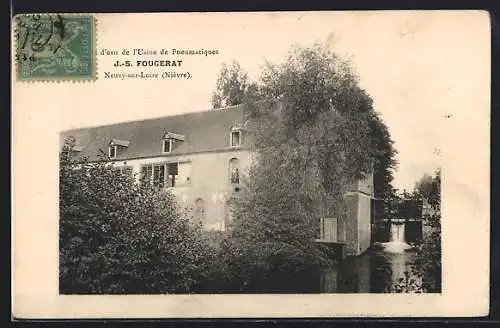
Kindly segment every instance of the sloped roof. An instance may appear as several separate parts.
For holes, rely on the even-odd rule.
[[[128,147],[130,142],[128,141],[117,139],[112,139],[110,143],[110,145],[116,145],[121,146]]]
[[[223,109],[210,110],[144,120],[127,122],[109,125],[76,129],[62,132],[60,136],[61,147],[67,137],[74,137],[78,145],[83,148],[79,153],[79,157],[87,157],[91,160],[97,160],[100,150],[107,154],[108,146],[112,140],[125,140],[129,142],[128,148],[118,154],[116,159],[124,159],[162,156],[162,139],[167,132],[184,136],[184,141],[178,141],[170,154],[180,154],[224,149],[229,147],[230,130],[232,126],[243,124],[243,110],[240,105]]]
[[[185,137],[183,135],[177,134],[170,132],[166,132],[163,137],[163,139],[169,139],[169,138],[178,140],[183,141],[185,140]]]

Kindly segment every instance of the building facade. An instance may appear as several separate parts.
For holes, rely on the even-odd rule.
[[[138,182],[151,184],[161,188],[169,188],[176,197],[181,206],[189,211],[195,221],[200,222],[206,231],[226,231],[231,221],[231,198],[239,192],[241,179],[251,164],[252,154],[249,147],[243,109],[236,106],[218,110],[211,110],[117,124],[64,131],[60,136],[62,142],[69,137],[74,138],[76,145],[75,150],[78,157],[86,157],[91,161],[97,161],[105,158],[124,171],[135,176]],[[371,234],[370,215],[370,203],[373,192],[373,181],[370,176],[366,181],[354,182],[345,197],[349,208],[347,219],[340,221],[317,218],[321,228],[320,239],[344,244],[347,255],[357,255],[363,252],[369,247]]]

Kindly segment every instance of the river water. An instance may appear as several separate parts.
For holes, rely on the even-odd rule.
[[[371,248],[361,255],[357,257],[348,258],[333,267],[319,270],[319,283],[317,286],[317,292],[324,293],[379,293],[390,292],[391,288],[398,282],[398,280],[405,277],[404,272],[409,270],[414,260],[415,254],[408,245],[395,242],[373,244]]]
[[[405,242],[404,224],[393,224],[390,230],[390,242],[373,244],[368,250],[359,256],[349,257],[328,268],[317,268],[300,272],[276,272],[269,274],[267,278],[238,291],[245,293],[385,293],[394,291],[394,287],[400,279],[405,277],[405,271],[409,271],[415,258],[415,251]]]
[[[399,222],[394,222],[390,228],[390,241],[383,243],[376,243],[370,247],[367,251],[359,256],[348,258],[336,265],[330,268],[320,270],[320,280],[318,292],[327,293],[377,293],[390,292],[400,279],[405,278],[405,272],[409,271],[413,262],[415,257],[415,253],[405,239],[405,225]]]
[[[316,268],[305,271],[295,272],[269,272],[266,278],[246,285],[224,288],[224,293],[279,293],[283,294],[310,293],[384,293],[391,292],[391,289],[410,267],[416,254],[405,243],[393,242],[386,243],[376,243],[364,253],[355,257],[348,257],[339,263],[327,268]]]
[[[404,224],[395,221],[389,228],[389,242],[376,242],[361,255],[349,257],[327,268],[313,268],[306,270],[287,272],[275,271],[256,274],[262,278],[256,279],[246,279],[242,282],[236,280],[233,286],[224,283],[214,289],[219,293],[283,293],[287,294],[292,293],[378,293],[397,292],[394,288],[401,278],[405,278],[405,272],[409,272],[416,256],[416,252],[405,240],[405,231]],[[213,292],[214,288],[208,291]]]

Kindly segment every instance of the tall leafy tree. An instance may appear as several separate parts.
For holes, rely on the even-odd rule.
[[[260,118],[251,131],[257,131],[255,143],[260,147],[264,147],[291,141],[295,143],[295,151],[299,151],[302,145],[309,153],[314,152],[324,188],[330,192],[337,191],[337,197],[344,192],[339,184],[362,178],[374,167],[376,171],[376,193],[382,196],[391,192],[392,170],[396,164],[395,157],[396,153],[387,128],[373,108],[373,102],[370,96],[360,88],[358,79],[351,65],[331,52],[318,45],[311,48],[293,48],[286,62],[280,65],[268,63],[252,97],[246,97],[244,103],[255,118]],[[279,112],[279,124],[271,129],[266,121],[275,120],[276,112]]]
[[[394,197],[394,192],[392,184],[393,178],[393,173],[398,163],[396,158],[397,154],[397,151],[394,146],[394,142],[391,137],[387,127],[379,115],[373,115],[370,121],[371,134],[372,138],[372,146],[376,151],[374,158],[374,194],[377,199],[389,199]]]
[[[397,152],[387,127],[378,113],[374,112],[372,99],[358,86],[358,80],[349,64],[331,53],[323,53],[317,56],[322,51],[319,46],[315,46],[311,51],[302,51],[298,48],[291,51],[295,54],[290,56],[285,64],[279,65],[268,63],[260,83],[248,81],[248,75],[237,62],[233,61],[231,65],[223,64],[217,80],[217,85],[212,97],[212,108],[219,108],[243,104],[247,106],[251,112],[256,110],[256,104],[274,103],[273,99],[304,99],[308,90],[318,91],[317,98],[309,99],[306,104],[294,103],[289,105],[300,109],[289,118],[289,128],[293,130],[300,122],[306,122],[322,111],[321,108],[332,107],[345,114],[352,110],[351,106],[357,107],[359,111],[364,111],[369,113],[367,121],[372,148],[375,152],[373,157],[374,189],[375,197],[379,199],[387,199],[394,197],[392,188],[393,172],[398,163],[396,158]],[[295,79],[293,84],[288,79],[300,77],[300,81]],[[342,93],[344,97],[337,97]]]
[[[316,247],[314,240],[318,232],[318,218],[326,216],[345,217],[344,193],[350,183],[371,173],[373,166],[385,168],[391,174],[386,166],[392,163],[395,154],[386,127],[373,109],[371,97],[359,86],[358,78],[351,65],[331,52],[318,45],[311,48],[292,48],[286,61],[281,64],[267,63],[261,79],[252,85],[252,93],[247,93],[242,102],[248,113],[247,129],[255,149],[256,159],[249,172],[247,181],[240,197],[236,202],[232,241],[231,245],[236,258],[246,263],[239,268],[259,264],[259,271],[291,269],[326,263],[325,253]],[[381,161],[385,155],[390,157],[386,162]]]
[[[216,89],[213,93],[211,102],[214,109],[241,104],[249,85],[248,78],[248,74],[242,70],[238,62],[233,61],[231,65],[223,64],[216,83]]]

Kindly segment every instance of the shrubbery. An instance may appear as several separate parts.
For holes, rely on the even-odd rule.
[[[442,270],[441,231],[441,171],[437,170],[434,176],[417,184],[416,194],[425,199],[430,206],[430,211],[424,215],[424,224],[429,228],[430,232],[424,236],[422,243],[418,246],[417,258],[414,265],[414,269],[422,281],[422,287],[425,292],[441,292],[442,284]]]
[[[109,164],[100,163],[96,164],[75,163],[72,159],[71,151],[61,152],[60,166],[60,292],[65,294],[70,293],[156,293],[189,292],[201,289],[210,274],[210,266],[214,253],[200,233],[199,229],[190,224],[188,218],[184,216],[170,193],[153,189],[150,185],[140,186],[133,178],[111,169]],[[66,146],[71,149],[71,143]]]
[[[414,262],[405,274],[392,288],[392,292],[402,292],[407,293],[409,292],[442,293],[442,263],[441,238],[441,171],[437,170],[433,176],[425,175],[421,180],[417,182],[415,189],[412,194],[405,196],[408,198],[421,199],[428,203],[429,207],[428,211],[423,216],[423,220],[424,230],[429,232],[424,234],[422,239],[416,246],[415,252],[416,257]]]

